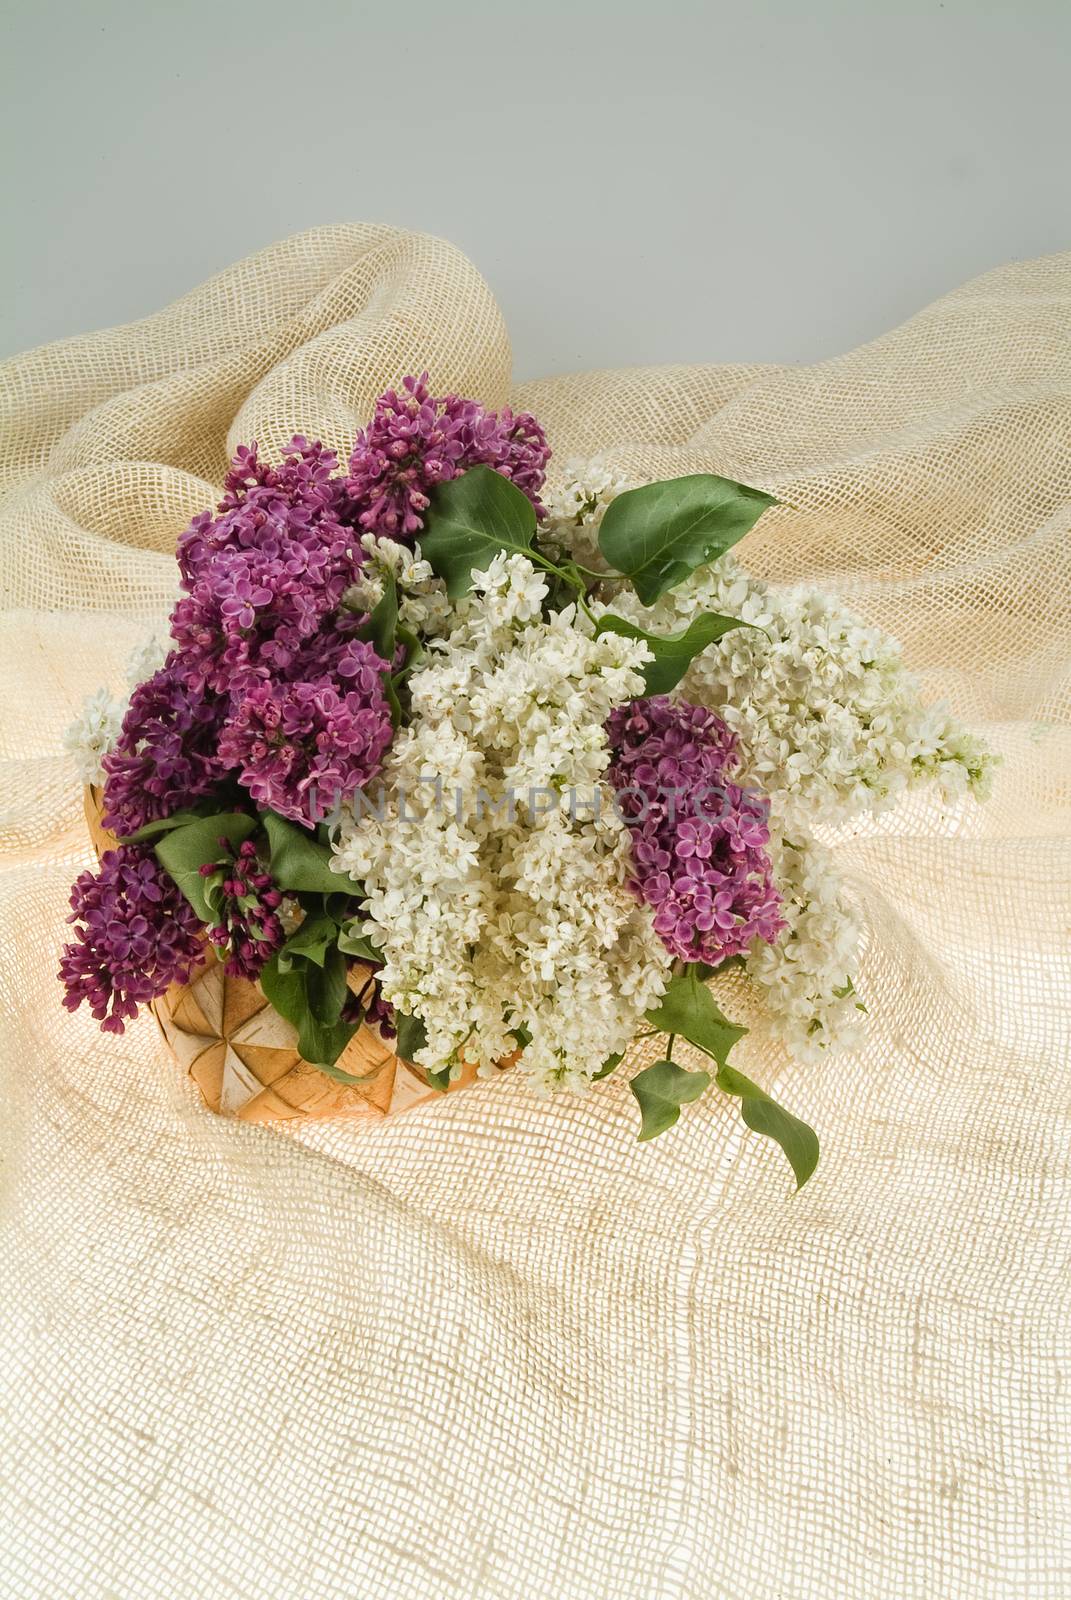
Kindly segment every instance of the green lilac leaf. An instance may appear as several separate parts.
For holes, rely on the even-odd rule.
[[[169,816],[151,821],[132,833],[121,837],[119,842],[123,844],[134,844],[156,839],[191,822],[199,820],[212,813],[203,808],[197,809],[187,808],[176,812]]]
[[[638,1139],[645,1141],[657,1136],[674,1125],[679,1117],[681,1105],[697,1100],[711,1084],[710,1074],[704,1071],[689,1071],[668,1060],[662,1060],[641,1071],[630,1081],[630,1087],[639,1105],[641,1113],[641,1129]]]
[[[299,956],[287,967],[281,966],[279,951],[262,969],[259,981],[261,989],[271,1005],[297,1030],[299,1052],[303,1058],[321,1069],[332,1068],[357,1030],[357,1024],[321,1020],[314,1012],[311,989],[316,978],[322,978],[321,970]],[[330,1075],[342,1081],[360,1082],[365,1080],[350,1077],[335,1069]],[[322,989],[317,997],[323,1003],[324,996]]]
[[[321,967],[329,949],[337,943],[339,931],[335,922],[328,915],[308,915],[281,948],[280,954],[291,961],[296,955],[302,957]]]
[[[218,920],[210,897],[213,880],[201,875],[201,865],[218,862],[225,852],[219,842],[222,837],[232,849],[250,836],[260,826],[257,818],[244,813],[219,813],[188,822],[164,835],[155,845],[153,852],[203,922],[209,925]]]
[[[596,635],[610,632],[647,643],[655,658],[642,667],[646,693],[650,695],[667,694],[681,681],[695,657],[730,630],[743,626],[753,626],[738,619],[710,612],[698,614],[685,631],[672,635],[652,634],[633,623],[612,613],[600,616],[596,629]]]
[[[357,1031],[358,1025],[339,1021],[327,1024],[321,1022],[309,1012],[298,1031],[298,1050],[304,1059],[322,1070],[333,1066]]]
[[[225,869],[219,867],[207,874],[199,873],[200,889],[204,905],[209,908],[211,915],[208,920],[213,924],[218,923],[223,886],[227,876]]]
[[[422,556],[445,583],[449,597],[456,600],[470,589],[472,570],[486,568],[497,554],[504,550],[524,553],[531,548],[536,529],[535,510],[526,496],[508,480],[487,466],[476,466],[453,480],[434,486],[420,541]]]
[[[425,1075],[430,1086],[438,1092],[446,1092],[451,1082],[451,1072],[449,1067],[434,1071],[425,1069]]]
[[[304,891],[325,894],[339,892],[341,875],[330,870],[331,852],[329,846],[298,825],[292,823],[273,812],[267,811],[261,815],[268,838],[270,852],[268,870],[279,887],[290,892]]]
[[[720,1066],[716,1079],[717,1084],[725,1093],[741,1098],[741,1114],[746,1125],[754,1131],[772,1139],[780,1145],[790,1163],[799,1190],[813,1173],[818,1162],[820,1150],[818,1138],[812,1128],[786,1111],[765,1092],[744,1075],[729,1065]]]
[[[331,1026],[339,1021],[342,1008],[349,994],[346,978],[347,964],[344,956],[336,947],[332,946],[324,950],[322,962],[310,960],[305,977],[309,1008],[316,1021],[325,1026]]]
[[[716,559],[751,530],[757,520],[775,500],[763,491],[710,474],[699,474],[647,485],[621,494],[607,508],[600,527],[599,546],[608,563],[630,579],[641,601],[648,606],[700,567]]]
[[[393,573],[387,571],[382,573],[383,593],[380,599],[370,613],[367,622],[359,628],[358,635],[361,639],[371,643],[379,656],[388,663],[393,663],[398,619],[398,604],[397,585]]]
[[[421,1018],[395,1012],[394,1023],[397,1035],[396,1044],[397,1055],[410,1062],[414,1060],[416,1053],[427,1044],[426,1026]]]
[[[296,1028],[300,1029],[308,1010],[305,986],[303,963],[284,963],[280,961],[281,952],[276,952],[263,967],[258,981],[263,993],[273,1008]]]
[[[592,1081],[598,1081],[607,1077],[613,1073],[623,1060],[623,1053],[613,1053],[606,1060],[598,1071],[592,1075]]]
[[[729,1052],[737,1041],[746,1034],[747,1029],[731,1023],[720,1010],[709,991],[701,981],[694,966],[671,980],[658,1007],[646,1013],[646,1020],[655,1028],[668,1034],[681,1036],[712,1057],[722,1067],[726,1062]]]
[[[322,904],[324,913],[331,917],[340,928],[351,921],[354,914],[353,902],[357,892],[355,887],[349,894],[344,891],[323,895]],[[345,875],[336,875],[345,883]]]
[[[406,655],[403,671],[407,672],[415,666],[426,652],[423,644],[418,635],[405,626],[398,624],[396,631],[396,640],[404,646]]]
[[[401,726],[403,719],[403,710],[393,676],[388,674],[382,680],[383,693],[388,705],[390,712],[392,727],[395,731]]]
[[[338,937],[338,948],[346,954],[377,965],[382,965],[383,958],[382,952],[373,945],[367,935],[354,931],[356,925],[352,922],[340,930]]]

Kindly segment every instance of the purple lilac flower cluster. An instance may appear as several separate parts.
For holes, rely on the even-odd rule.
[[[772,944],[784,926],[768,855],[768,802],[764,796],[731,783],[728,775],[736,765],[735,740],[725,723],[708,709],[662,696],[638,701],[614,711],[606,727],[614,754],[609,773],[623,814],[632,825],[633,891],[654,910],[654,927],[670,952],[679,959],[714,964],[746,951],[757,938]]]
[[[305,825],[319,822],[338,796],[353,794],[374,776],[394,734],[382,680],[391,668],[368,643],[348,638],[334,630],[324,634],[298,661],[300,677],[254,680],[234,695],[230,714],[219,736],[219,754],[258,804]]]
[[[352,790],[372,777],[392,736],[391,717],[382,681],[390,665],[350,637],[356,619],[339,620],[340,599],[364,560],[356,533],[337,517],[343,489],[334,454],[297,436],[278,468],[261,463],[255,446],[237,451],[217,517],[202,513],[180,539],[178,556],[184,592],[171,617],[174,647],[160,671],[133,695],[115,750],[105,758],[104,824],[123,835],[209,795],[229,778],[244,786],[254,799],[309,827],[315,823],[308,796]]]
[[[338,459],[320,445],[295,436],[278,468],[260,462],[256,445],[238,450],[216,518],[207,511],[196,518],[180,539],[177,553],[184,594],[173,612],[170,626],[189,680],[225,694],[255,678],[287,673],[304,643],[318,632],[325,617],[336,611],[363,558],[352,531],[339,521],[340,481],[334,474]]]
[[[544,509],[539,499],[550,451],[542,428],[531,414],[515,414],[507,408],[496,414],[454,394],[433,398],[428,387],[428,372],[404,378],[401,393],[390,390],[377,401],[372,423],[358,435],[345,488],[351,514],[361,529],[398,540],[413,537],[422,527],[431,488],[477,465],[491,466],[525,493],[541,516]]]
[[[66,989],[64,1005],[73,1012],[85,1000],[104,1032],[124,1033],[125,1021],[134,1018],[140,1006],[164,992],[173,982],[186,982],[203,957],[200,921],[180,891],[149,851],[136,846],[122,846],[103,855],[98,874],[85,872],[76,880],[70,899],[76,941],[64,946],[59,973]]]
[[[538,497],[549,452],[542,429],[531,416],[495,413],[455,395],[432,398],[425,373],[380,398],[371,425],[358,436],[347,475],[324,445],[295,435],[278,466],[262,461],[255,443],[237,450],[218,507],[196,517],[177,543],[182,592],[169,623],[173,646],[163,665],[131,698],[116,746],[104,759],[103,825],[121,836],[210,798],[232,808],[257,804],[312,830],[340,794],[353,793],[373,778],[394,735],[386,681],[393,666],[356,635],[360,622],[341,603],[366,557],[360,540],[366,531],[408,536],[421,528],[431,486],[482,463],[512,479],[542,513]],[[113,1032],[201,958],[204,931],[192,909],[147,848],[125,846],[105,856],[98,875],[82,874],[72,899],[79,942],[66,946],[61,971],[70,1010],[87,999],[101,1024]],[[259,867],[251,844],[232,859],[220,923],[208,935],[227,949],[229,970],[253,977],[282,941],[276,888]],[[375,990],[371,1016],[387,1030],[392,1014]]]
[[[191,678],[181,653],[173,650],[156,674],[133,690],[115,749],[105,757],[105,826],[121,835],[128,835],[145,825],[213,793],[226,775],[226,763],[219,757],[218,740],[225,701]]]
[[[243,841],[236,851],[223,836],[220,843],[226,874],[220,887],[219,924],[208,929],[207,938],[218,950],[226,954],[226,972],[255,981],[267,961],[284,942],[285,933],[277,912],[283,897],[271,876],[260,867],[255,844],[250,840]],[[219,869],[218,863],[205,863],[199,870],[204,877],[213,876]]]

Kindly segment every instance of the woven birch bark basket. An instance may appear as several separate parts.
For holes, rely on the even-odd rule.
[[[445,1092],[431,1087],[422,1068],[401,1058],[375,1028],[362,1023],[336,1064],[339,1070],[362,1081],[354,1085],[338,1081],[299,1055],[296,1029],[269,1004],[258,984],[229,974],[208,947],[207,959],[188,984],[173,984],[150,1005],[170,1052],[196,1085],[210,1111],[250,1123],[333,1118],[383,1118],[473,1083],[476,1073],[469,1065]],[[118,838],[102,824],[102,793],[97,787],[84,790],[85,817],[97,858],[118,845]],[[350,989],[359,994],[373,969],[355,962],[347,978]]]

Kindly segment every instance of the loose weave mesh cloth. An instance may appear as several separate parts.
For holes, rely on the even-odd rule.
[[[383,227],[350,226],[311,231],[236,265],[155,318],[28,353],[2,368],[4,658],[3,1005],[0,1476],[0,1594],[6,1596],[240,1600],[839,1600],[843,1597],[1064,1597],[1071,1592],[1067,1471],[1069,1354],[1069,657],[1071,653],[1071,255],[1015,265],[978,278],[873,345],[810,368],[680,366],[550,379],[513,388],[504,322],[476,270],[450,245]],[[755,1016],[739,1062],[821,1132],[824,1156],[812,1184],[795,1197],[781,1156],[715,1095],[655,1143],[639,1145],[628,1085],[610,1080],[585,1100],[536,1101],[513,1074],[375,1127],[321,1124],[298,1136],[230,1123],[207,1113],[145,1018],[116,1041],[61,1010],[54,976],[70,880],[91,858],[62,732],[86,691],[119,679],[127,652],[170,605],[177,532],[217,494],[230,449],[254,438],[274,452],[297,430],[345,450],[379,390],[427,366],[435,387],[534,409],[547,426],[559,460],[600,449],[636,477],[714,470],[768,488],[782,501],[741,548],[753,571],[778,580],[818,580],[898,635],[923,680],[1006,755],[991,805],[948,808],[923,795],[835,845],[866,920],[860,985],[871,1011],[865,1046],[822,1066],[793,1064]]]

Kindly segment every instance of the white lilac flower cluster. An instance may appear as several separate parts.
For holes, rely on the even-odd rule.
[[[545,487],[543,495],[548,517],[543,532],[548,549],[566,554],[598,571],[606,570],[598,544],[599,524],[608,505],[630,487],[627,478],[601,455],[588,459],[570,458],[565,464],[563,477],[558,487]]]
[[[370,611],[382,600],[387,579],[393,577],[399,596],[399,619],[403,625],[426,636],[442,634],[450,628],[452,617],[452,609],[444,582],[434,577],[430,563],[422,559],[419,544],[404,545],[384,535],[365,533],[359,541],[366,557],[359,580],[344,593],[344,604],[353,612]]]
[[[386,999],[402,1013],[420,1018],[428,1038],[417,1059],[432,1069],[459,1072],[463,1059],[486,1071],[521,1048],[518,1064],[538,1090],[586,1087],[602,1062],[627,1048],[647,1011],[662,995],[672,962],[646,911],[627,887],[631,864],[629,835],[602,781],[611,757],[604,725],[612,709],[642,695],[646,646],[608,633],[595,638],[592,624],[572,606],[543,619],[548,584],[525,556],[500,554],[474,578],[474,594],[454,606],[454,625],[409,680],[413,722],[395,739],[382,776],[382,803],[345,812],[337,831],[335,867],[363,886],[365,930],[385,963],[378,977]]]
[[[782,914],[787,926],[776,944],[756,944],[746,959],[747,972],[760,989],[775,1030],[799,1059],[814,1060],[832,1047],[844,1049],[856,1044],[862,1029],[864,1007],[855,990],[854,979],[859,956],[860,928],[856,908],[849,898],[830,851],[803,827],[796,827],[791,838],[775,826],[771,830],[769,850],[775,879],[783,897]]]
[[[775,816],[807,823],[841,823],[849,816],[885,809],[911,788],[936,782],[945,798],[956,799],[969,792],[983,800],[991,784],[993,759],[983,743],[960,726],[943,707],[925,707],[916,678],[905,668],[899,644],[879,628],[865,623],[835,597],[809,587],[778,588],[747,576],[731,554],[697,572],[643,613],[653,632],[676,632],[704,609],[739,618],[752,626],[733,630],[695,659],[681,686],[684,697],[715,709],[737,735],[748,780],[767,789]],[[613,610],[632,618],[640,616],[634,596],[627,594],[613,601]]]
[[[829,851],[815,838],[815,830],[890,806],[908,789],[933,782],[949,801],[970,793],[981,801],[990,789],[995,761],[983,743],[957,723],[942,706],[927,707],[894,639],[857,617],[835,597],[810,587],[779,588],[750,577],[731,554],[697,571],[648,608],[629,589],[614,597],[607,608],[657,634],[677,633],[704,610],[737,617],[752,626],[735,629],[695,658],[679,689],[684,699],[714,709],[736,734],[741,758],[740,781],[765,790],[771,806],[770,853],[787,927],[775,945],[758,943],[746,961],[749,973],[762,991],[775,1028],[795,1054],[810,1059],[832,1046],[847,1047],[857,1039],[864,1008],[853,987],[860,933],[858,914],[842,884]],[[550,500],[555,540],[579,559],[588,561],[605,507],[627,486],[598,459],[588,467],[570,462],[564,488]]]

